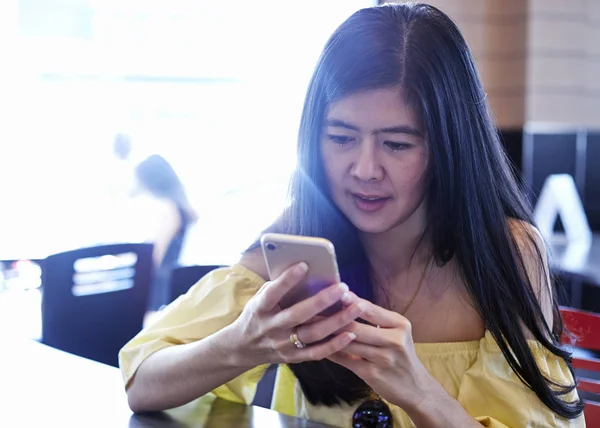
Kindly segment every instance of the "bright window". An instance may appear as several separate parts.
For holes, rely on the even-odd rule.
[[[103,195],[105,184],[111,179],[110,160],[113,134],[119,131],[130,133],[138,156],[156,152],[168,159],[179,173],[202,217],[189,237],[182,259],[190,263],[227,263],[233,260],[284,207],[288,179],[294,167],[296,135],[305,88],[322,46],[335,27],[355,10],[376,3],[368,0],[308,0],[275,4],[241,1],[169,0],[19,0],[14,10],[16,47],[10,81],[3,81],[12,93],[9,103],[4,102],[3,114],[10,124],[2,137],[9,142],[0,161],[0,179],[5,182],[0,257],[35,257],[73,247],[114,240],[143,238],[145,216],[137,221],[116,212]]]

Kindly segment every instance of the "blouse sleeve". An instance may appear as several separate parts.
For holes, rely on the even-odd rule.
[[[166,347],[194,342],[205,338],[227,326],[236,320],[249,300],[256,294],[265,281],[258,275],[238,263],[230,267],[217,269],[207,274],[185,294],[166,307],[152,324],[145,328],[124,346],[119,353],[119,363],[126,388],[142,362],[152,354]],[[254,398],[257,384],[268,366],[264,364],[243,374],[213,391],[219,397],[233,401],[249,404]]]
[[[517,376],[510,367],[493,338],[487,333],[476,362],[465,374],[460,385],[458,400],[469,414],[473,415],[483,426],[493,428],[550,427],[585,427],[584,416],[571,420],[562,418],[545,406],[533,391],[528,388]],[[534,356],[542,372],[549,378],[562,385],[572,385],[574,381],[570,371],[564,360],[552,354],[536,342],[530,341],[530,345]],[[567,401],[573,401],[578,399],[577,393],[574,391],[565,397]]]

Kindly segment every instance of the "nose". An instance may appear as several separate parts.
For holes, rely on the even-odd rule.
[[[383,179],[384,175],[384,171],[383,167],[379,161],[374,145],[369,144],[365,141],[359,147],[350,172],[353,177],[360,181],[377,181]]]

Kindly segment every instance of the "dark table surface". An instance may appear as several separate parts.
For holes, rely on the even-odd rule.
[[[207,396],[185,406],[162,413],[139,415],[133,415],[128,406],[120,373],[118,369],[60,351],[31,340],[4,335],[0,335],[1,345],[0,360],[0,427],[30,427],[53,426],[67,427],[138,428],[146,427],[161,428],[205,427],[215,428],[244,427],[288,428],[325,428],[325,425],[287,416],[264,408],[242,405]]]
[[[570,275],[576,275],[593,284],[600,286],[600,234],[594,234],[592,241],[589,245],[581,244],[567,244],[559,238],[550,242],[551,254],[553,258],[554,268]]]

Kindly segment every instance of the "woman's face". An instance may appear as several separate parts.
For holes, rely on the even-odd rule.
[[[401,89],[376,89],[353,94],[332,103],[326,113],[321,140],[321,151],[332,199],[339,208],[361,232],[377,234],[385,232],[412,219],[417,223],[424,221],[424,190],[426,181],[429,152],[426,140],[414,114],[405,103]]]

